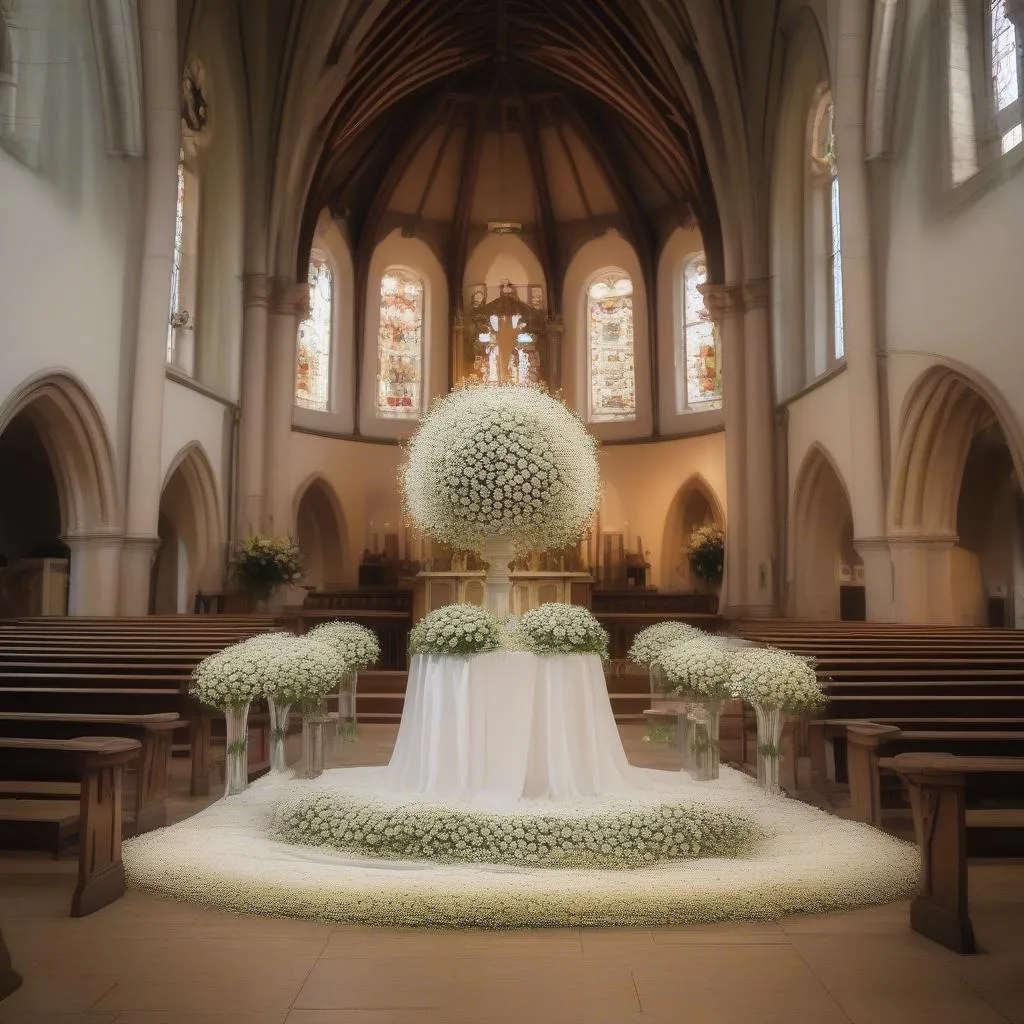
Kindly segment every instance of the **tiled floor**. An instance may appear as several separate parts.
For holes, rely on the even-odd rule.
[[[972,915],[984,955],[959,957],[909,931],[905,904],[821,917],[790,918],[778,922],[653,930],[551,931],[504,933],[383,930],[235,916],[134,893],[85,920],[67,918],[75,862],[9,855],[0,860],[0,921],[15,964],[27,979],[22,989],[0,1005],[0,1022],[27,1024],[456,1024],[944,1024],[1024,1024],[1024,864],[989,864],[972,867]],[[359,744],[346,750],[346,763],[375,763],[387,757],[394,730],[367,727]],[[640,742],[639,731],[624,729],[627,749],[635,763],[666,767],[672,753]],[[178,816],[195,809],[196,802],[181,798],[173,805]]]

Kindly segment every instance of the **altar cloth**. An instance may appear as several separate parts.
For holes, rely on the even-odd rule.
[[[611,708],[602,664],[597,654],[539,655],[527,652],[496,651],[467,658],[416,656],[412,660],[401,723],[392,757],[384,775],[388,790],[426,794],[496,807],[510,806],[525,801],[561,801],[600,796],[623,795],[644,787],[626,757]]]

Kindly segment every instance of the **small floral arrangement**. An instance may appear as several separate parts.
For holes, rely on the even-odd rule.
[[[307,638],[292,637],[290,642],[282,643],[271,655],[279,670],[272,686],[267,688],[266,695],[271,696],[280,704],[297,705],[305,711],[315,711],[323,702],[327,694],[337,688],[339,679],[346,669],[346,663],[340,652],[332,645]]]
[[[194,668],[189,690],[190,696],[209,706],[224,709],[243,706],[264,695],[278,685],[282,674],[282,669],[277,652],[294,639],[290,634],[272,633],[257,636],[230,646],[204,659]]]
[[[704,638],[708,635],[697,628],[681,622],[667,621],[654,624],[639,632],[635,637],[628,653],[628,658],[637,665],[648,666],[657,661],[659,656],[667,646],[682,641]]]
[[[691,571],[696,578],[707,583],[717,583],[722,580],[724,569],[724,552],[725,534],[721,528],[712,523],[695,528],[690,536],[687,549],[688,559]]]
[[[609,639],[606,631],[588,609],[576,605],[561,603],[548,603],[539,606],[523,615],[519,621],[518,628],[528,647],[538,654],[562,654],[595,653],[607,661]]]
[[[247,592],[261,598],[269,596],[277,587],[297,583],[302,579],[303,574],[300,552],[296,543],[290,538],[270,538],[259,535],[249,537],[231,558],[231,574]]]
[[[776,648],[755,648],[736,652],[731,663],[731,685],[735,693],[753,706],[765,709],[782,709],[791,713],[802,713],[820,709],[827,701],[827,697],[817,678],[812,661]]]
[[[760,836],[759,826],[741,814],[704,805],[664,804],[625,809],[612,808],[580,817],[561,814],[500,814],[441,805],[406,803],[394,804],[350,794],[329,792],[306,795],[281,805],[276,812],[272,829],[277,837],[291,844],[325,846],[375,859],[426,860],[442,863],[481,863],[557,868],[638,868],[665,861],[707,857],[731,857],[748,851]]]
[[[495,616],[480,606],[469,604],[452,604],[431,611],[419,621],[410,633],[409,648],[411,654],[466,656],[498,649],[501,641],[501,627]]]
[[[669,683],[679,695],[711,700],[724,699],[732,696],[732,660],[734,655],[723,646],[709,639],[677,642],[664,649],[656,662],[662,669]]]
[[[557,548],[575,543],[590,523],[600,492],[595,438],[564,404],[533,386],[466,386],[435,402],[410,443],[401,478],[405,507],[410,518],[422,532],[460,551],[481,550],[490,538],[511,537],[520,553]]]
[[[355,672],[365,670],[378,661],[381,654],[380,643],[375,633],[366,627],[354,622],[330,621],[317,626],[306,634],[309,640],[323,643],[335,648],[346,665],[346,672]]]

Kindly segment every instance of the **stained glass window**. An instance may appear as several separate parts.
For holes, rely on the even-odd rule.
[[[333,276],[329,266],[321,256],[315,254],[311,257],[308,274],[309,294],[309,317],[299,325],[296,352],[295,405],[325,412],[330,405],[330,379],[333,327]]]
[[[180,313],[184,226],[185,178],[184,153],[179,153],[177,168],[176,212],[174,243],[171,274],[171,287],[166,348],[166,358],[168,362],[173,362],[175,354],[175,316]]]
[[[722,381],[717,338],[715,326],[708,316],[704,299],[698,287],[707,282],[707,267],[704,253],[698,253],[686,262],[683,273],[683,311],[681,361],[684,371],[685,390],[680,388],[679,412],[689,408],[721,408]]]
[[[634,318],[633,283],[629,275],[618,270],[598,277],[588,287],[588,328],[591,388],[590,397],[590,418],[591,422],[633,420],[636,414],[634,354]]]
[[[380,416],[394,418],[417,418],[421,409],[423,341],[424,283],[412,273],[398,268],[390,268],[381,278],[378,344],[378,370],[377,411]]]
[[[1006,15],[1006,0],[990,0],[989,13],[989,47],[992,99],[996,121],[996,131],[1000,138],[1000,150],[1004,154],[1022,142],[1021,117],[1021,67],[1016,28]]]
[[[845,356],[844,306],[843,299],[840,188],[838,173],[834,127],[834,106],[830,94],[826,93],[822,98],[815,116],[813,136],[812,164],[820,174],[827,175],[829,193],[828,202],[829,245],[828,250],[828,286],[831,302],[831,321],[833,356],[837,361]]]

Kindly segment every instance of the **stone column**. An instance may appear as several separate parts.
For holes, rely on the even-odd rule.
[[[125,545],[122,557],[119,610],[123,614],[145,614],[149,611],[150,577],[154,553],[159,542],[157,533],[162,479],[161,446],[167,334],[169,324],[181,107],[177,47],[177,6],[174,0],[140,0],[139,13],[144,84],[146,148],[146,203],[141,247],[139,298],[132,383],[128,464]],[[80,572],[79,579],[90,579]]]
[[[893,536],[889,541],[894,572],[893,616],[896,621],[915,623],[954,623],[954,611],[952,602],[953,584],[953,551],[957,539],[954,534],[915,535],[907,536]]]
[[[769,312],[769,279],[764,278],[746,281],[743,290],[745,308],[744,323],[744,375],[746,454],[745,494],[747,530],[747,571],[746,614],[754,616],[769,616],[775,613],[777,604],[777,546],[775,476],[775,427],[771,362]]]
[[[243,356],[241,390],[241,407],[238,442],[238,494],[236,536],[240,540],[264,530],[265,490],[264,484],[267,392],[267,352],[268,282],[265,274],[245,274],[244,282]]]
[[[891,569],[884,541],[886,531],[879,404],[879,371],[876,334],[868,182],[865,155],[866,78],[870,40],[871,4],[868,0],[846,0],[837,6],[839,39],[834,92],[834,128],[840,196],[845,355],[848,377],[852,474],[850,490],[854,527],[854,545],[864,560],[868,620],[890,619],[892,615]]]
[[[283,536],[291,531],[291,479],[289,456],[295,383],[295,356],[298,325],[302,317],[308,314],[308,284],[281,277],[271,280],[269,311],[267,326],[267,393],[265,433],[265,528],[272,536]]]
[[[747,501],[746,474],[747,451],[745,373],[742,287],[735,284],[725,285],[707,284],[700,287],[709,316],[717,326],[722,358],[726,453],[726,497],[727,509],[725,569],[720,602],[722,613],[732,615],[744,615],[748,601],[748,546],[747,525],[750,512]]]
[[[62,538],[70,550],[68,615],[111,616],[118,614],[118,580],[122,567],[122,535],[106,532],[96,532],[88,534],[71,534]],[[149,613],[148,590],[142,614]],[[151,560],[156,547],[151,546],[145,550]]]

